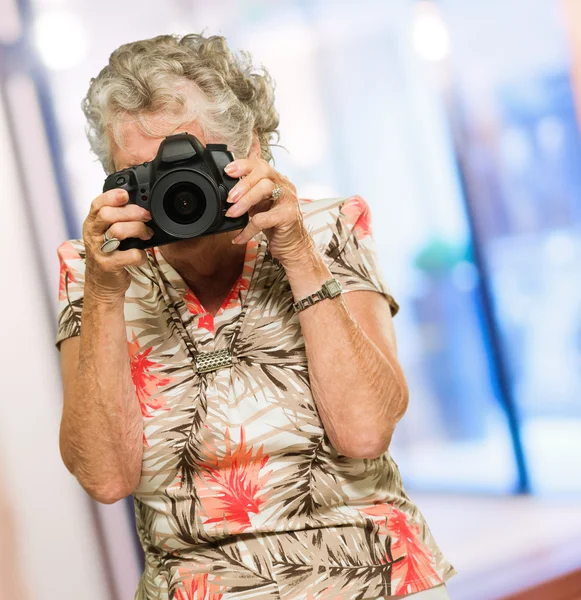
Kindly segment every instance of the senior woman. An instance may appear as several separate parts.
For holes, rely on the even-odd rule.
[[[61,351],[64,397],[60,444],[64,463],[94,500],[111,504],[133,493],[138,533],[146,556],[136,599],[289,600],[311,599],[448,598],[444,583],[455,571],[438,549],[420,512],[405,494],[397,467],[387,450],[395,427],[407,408],[408,390],[397,359],[392,317],[399,310],[378,269],[371,233],[369,208],[361,198],[298,200],[294,185],[272,167],[270,147],[278,125],[270,77],[255,71],[247,54],[233,55],[222,36],[165,36],[122,45],[91,84],[84,105],[90,142],[108,174],[153,159],[166,135],[188,132],[204,143],[226,143],[236,159],[224,169],[229,176],[241,179],[229,193],[227,216],[250,215],[248,225],[242,229],[189,239],[153,248],[107,251],[107,239],[151,238],[150,213],[129,201],[126,190],[114,189],[95,197],[83,227],[83,238],[60,245],[61,275],[58,344]],[[343,292],[310,297],[335,278]]]

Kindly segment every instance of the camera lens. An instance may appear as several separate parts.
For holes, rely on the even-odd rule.
[[[163,202],[164,211],[171,220],[180,224],[191,224],[198,220],[204,213],[206,206],[205,196],[200,188],[191,182],[180,182],[170,187],[166,193]]]
[[[149,191],[148,198],[152,219],[157,226],[169,236],[186,239],[206,234],[219,227],[222,222],[222,203],[219,192],[214,180],[202,170],[179,167],[162,174],[154,183]]]

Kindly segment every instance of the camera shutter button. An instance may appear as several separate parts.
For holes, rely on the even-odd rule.
[[[126,178],[123,176],[119,176],[116,180],[116,184],[119,186],[124,184],[125,182],[126,184]]]

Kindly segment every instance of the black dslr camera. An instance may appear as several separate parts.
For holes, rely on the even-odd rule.
[[[224,167],[234,159],[225,144],[209,144],[205,146],[193,135],[185,133],[169,136],[161,143],[157,155],[152,161],[125,169],[108,176],[104,182],[103,192],[119,187],[128,191],[130,204],[136,204],[148,210],[153,218],[146,224],[156,233],[148,240],[130,238],[121,241],[120,250],[158,246],[186,239],[244,228],[248,222],[248,213],[235,218],[225,217],[229,204],[226,199],[229,192],[239,180],[224,173]]]

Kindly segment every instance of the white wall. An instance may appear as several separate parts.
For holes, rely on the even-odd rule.
[[[12,544],[32,600],[103,600],[110,597],[96,535],[90,500],[61,462],[58,445],[58,430],[61,405],[61,394],[57,352],[54,346],[54,319],[42,287],[43,268],[33,246],[33,230],[26,214],[23,192],[19,185],[15,156],[8,133],[5,109],[0,97],[0,261],[1,268],[0,291],[0,375],[2,383],[0,395],[0,475],[4,492],[14,520],[14,535],[8,540],[6,528],[0,531],[4,544]],[[51,198],[47,196],[45,223],[48,237],[65,239],[64,227]],[[54,248],[43,248],[44,263],[52,265],[53,290],[56,299],[58,276]],[[39,153],[45,150],[42,131],[28,127],[29,143],[36,145]],[[30,96],[19,101],[35,104],[35,96]],[[0,581],[0,598],[9,598]],[[36,116],[33,110],[28,123],[33,125]],[[46,174],[42,170],[38,174],[40,184]]]

